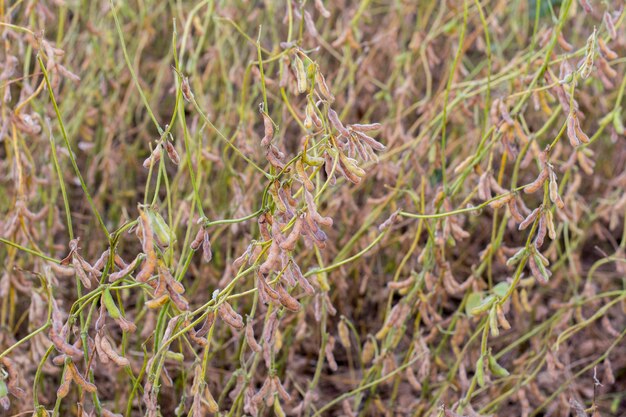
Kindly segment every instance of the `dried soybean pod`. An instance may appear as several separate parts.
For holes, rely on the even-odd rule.
[[[76,367],[73,362],[69,362],[68,367],[68,373],[70,373],[73,380],[76,384],[80,386],[86,391],[90,393],[93,393],[97,391],[97,389],[95,385],[88,381],[81,375]]]
[[[548,168],[544,167],[541,171],[537,178],[535,180],[524,187],[524,192],[528,194],[533,193],[539,190],[543,185],[545,181],[548,177],[549,175]]]
[[[274,135],[274,126],[273,122],[270,117],[265,111],[261,110],[261,114],[263,118],[264,124],[264,136],[261,142],[262,146],[269,146]]]
[[[91,287],[91,282],[89,278],[85,272],[81,263],[77,257],[78,256],[73,256],[72,259],[72,264],[74,267],[74,269],[80,280],[85,287],[85,288],[90,289]]]
[[[333,127],[343,136],[346,138],[350,138],[350,133],[340,120],[338,115],[334,109],[330,108],[328,110],[328,118]]]
[[[203,227],[201,227],[196,234],[193,241],[192,241],[190,245],[190,249],[194,250],[194,251],[198,249],[203,241],[204,233]]]
[[[255,352],[259,353],[262,349],[261,345],[257,342],[254,336],[254,331],[253,329],[251,320],[248,320],[245,330],[245,335],[246,341],[250,348]]]
[[[553,170],[550,170],[549,193],[550,200],[559,208],[563,208],[564,204],[558,193],[558,186],[556,178],[556,175]]]
[[[224,322],[225,322],[230,326],[238,330],[243,329],[244,325],[242,317],[232,308],[229,303],[225,301],[218,307],[218,313]]]
[[[102,417],[123,417],[122,414],[116,413],[114,413],[104,408],[102,408]]]
[[[147,256],[140,271],[136,276],[136,280],[140,282],[146,282],[152,275],[156,267],[157,261],[157,257],[154,248],[153,234],[151,228],[149,219],[145,211],[140,208],[139,210],[140,214],[140,222],[142,234],[142,247],[144,252]]]
[[[140,253],[133,261],[124,268],[117,272],[109,275],[109,282],[114,282],[118,280],[123,278],[131,273],[137,266],[142,259],[143,259],[144,255]]]
[[[335,343],[335,338],[331,334],[328,338],[325,348],[325,354],[329,367],[332,371],[337,371],[338,367],[338,365],[334,357],[333,351]]]
[[[318,89],[321,94],[328,102],[332,104],[335,100],[334,96],[331,92],[322,73],[318,70],[316,70],[315,77],[315,83]]]
[[[286,390],[278,377],[279,376],[274,376],[272,382],[275,389],[278,394],[283,400],[287,402],[291,401],[291,396]]]
[[[368,338],[363,347],[361,357],[363,364],[369,364],[373,359],[375,354],[376,348],[375,342],[370,338],[368,336]]]
[[[551,239],[554,240],[556,239],[556,233],[553,216],[552,212],[548,209],[545,213],[545,220],[548,231],[548,234]]]
[[[282,306],[291,311],[295,312],[299,311],[300,307],[300,303],[293,297],[289,293],[280,283],[277,286],[277,291],[280,302]]]
[[[505,330],[509,330],[511,327],[510,323],[508,321],[505,316],[503,309],[500,305],[497,305],[496,308],[497,317],[499,325]]]
[[[608,47],[602,37],[598,37],[597,41],[598,43],[599,49],[606,59],[613,60],[619,58],[618,54]]]
[[[540,210],[540,207],[539,207],[535,209],[520,223],[518,230],[523,230],[527,228],[534,222],[538,215]]]
[[[325,7],[322,2],[322,0],[315,0],[314,3],[315,7],[321,15],[325,18],[329,18],[331,15],[331,14]]]
[[[312,183],[305,170],[302,162],[299,158],[295,163],[296,172],[297,174],[307,191],[312,192],[315,188],[314,184]]]
[[[179,165],[180,161],[180,157],[178,153],[171,142],[169,140],[165,140],[163,143],[164,143],[165,149],[170,159],[175,165]]]
[[[524,221],[524,218],[520,212],[518,208],[517,203],[515,198],[513,198],[508,201],[508,207],[510,212],[512,216],[517,222],[520,222]]]
[[[110,359],[119,366],[123,367],[129,365],[130,363],[128,359],[119,355],[113,348],[108,339],[104,336],[100,338],[100,347],[107,356]]]
[[[303,62],[297,54],[294,54],[292,64],[294,68],[294,72],[296,76],[297,84],[297,91],[301,94],[306,92],[308,87],[307,77]]]
[[[8,374],[8,381],[6,385],[8,390],[11,394],[18,398],[24,398],[25,394],[24,390],[18,386],[19,371],[16,364],[12,360],[7,357],[0,358],[0,363],[5,367]],[[0,392],[0,399],[2,396]]]
[[[72,374],[67,369],[64,374],[63,380],[62,384],[58,387],[57,392],[57,397],[59,398],[63,398],[67,396],[68,395],[72,379]]]
[[[566,123],[567,127],[567,135],[571,146],[575,148],[579,145],[580,145],[580,141],[577,136],[575,127],[576,121],[576,117],[574,113],[570,113],[568,116]]]
[[[302,232],[303,222],[301,216],[298,216],[294,222],[292,230],[285,240],[279,244],[280,248],[284,250],[290,250],[290,251],[294,250],[297,242]]]
[[[340,320],[339,324],[338,325],[338,334],[340,342],[342,345],[346,350],[350,349],[351,346],[350,335],[348,327],[344,320]]]
[[[537,234],[535,240],[535,244],[537,248],[539,248],[543,245],[544,241],[547,231],[547,227],[545,219],[545,215],[546,214],[542,213],[539,218],[539,220],[537,230]]]

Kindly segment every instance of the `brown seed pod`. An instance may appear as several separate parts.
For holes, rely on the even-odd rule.
[[[580,141],[576,135],[576,132],[575,125],[577,121],[574,114],[572,113],[571,112],[567,119],[566,123],[567,127],[567,134],[570,144],[572,147],[576,147],[580,145]]]
[[[606,60],[602,57],[601,56],[598,60],[598,64],[599,68],[607,77],[612,78],[616,78],[618,74],[616,70],[612,68]]]
[[[280,304],[287,309],[291,311],[295,312],[299,311],[300,307],[300,303],[293,297],[289,293],[281,284],[277,284],[277,291],[279,299]]]
[[[267,378],[266,378],[262,386],[259,390],[251,399],[251,401],[255,404],[260,404],[264,400],[267,395],[271,393],[272,385],[272,381],[269,377]]]
[[[348,350],[350,349],[351,345],[350,337],[350,333],[347,325],[344,320],[340,320],[338,324],[338,334],[340,342],[345,349]]]
[[[315,294],[315,290],[309,282],[303,275],[299,267],[295,262],[291,262],[289,267],[293,273],[299,285],[308,296]]]
[[[262,273],[258,271],[257,276],[257,287],[259,294],[259,296],[264,303],[267,304],[270,302],[275,302],[279,301],[279,296],[278,292],[271,288],[265,279]]]
[[[296,77],[297,87],[297,93],[301,94],[306,92],[308,88],[307,76],[303,61],[300,58],[297,53],[292,56],[292,63],[293,71]]]
[[[284,170],[285,168],[285,164],[281,161],[282,157],[278,157],[283,153],[280,153],[274,145],[270,145],[265,153],[266,158],[270,163],[273,167],[280,171]]]
[[[616,39],[617,37],[617,32],[611,15],[608,10],[604,13],[603,17],[603,21],[607,29],[607,31],[609,35],[612,39]]]
[[[576,119],[577,121],[574,126],[575,128],[576,136],[580,142],[585,143],[589,143],[590,141],[589,137],[583,132],[578,121],[578,119]]]
[[[271,236],[268,230],[268,223],[272,224],[271,223],[271,215],[268,213],[264,213],[257,219],[258,223],[260,232],[262,237],[265,242],[269,242],[271,240]]]
[[[158,144],[151,153],[149,157],[144,160],[143,165],[144,168],[150,168],[150,166],[154,166],[160,161],[162,154],[162,148],[160,144]]]
[[[553,240],[557,239],[556,238],[556,233],[553,216],[552,211],[548,210],[544,213],[546,226],[547,228],[549,237]]]
[[[340,133],[342,137],[348,138],[350,137],[350,133],[340,120],[338,114],[332,108],[328,108],[328,119],[333,127]]]
[[[263,330],[263,340],[265,345],[269,345],[273,344],[276,340],[275,341],[275,336],[278,325],[277,311],[275,309],[270,315],[267,320],[265,326]]]
[[[363,347],[362,352],[361,359],[363,363],[364,364],[368,364],[373,360],[375,353],[376,347],[374,342],[369,338],[368,338]]]
[[[601,53],[606,59],[611,60],[617,59],[619,56],[616,52],[609,48],[606,43],[602,37],[598,37],[597,41]]]
[[[292,230],[285,240],[280,243],[279,245],[281,249],[285,250],[294,251],[297,242],[301,235],[303,225],[302,216],[298,216],[294,222]]]
[[[421,392],[422,388],[421,384],[418,380],[411,366],[410,366],[406,368],[405,374],[407,378],[407,380],[413,389],[418,392]]]
[[[317,207],[314,201],[314,198],[312,194],[305,189],[304,193],[307,206],[309,210],[309,213],[311,217],[315,222],[323,225],[328,227],[332,226],[333,222],[332,218],[328,217],[321,216],[317,210]]]
[[[537,248],[539,248],[543,245],[544,241],[547,231],[547,227],[545,219],[545,215],[542,213],[539,218],[536,237],[535,240],[535,244]]]
[[[261,114],[263,118],[264,126],[264,137],[262,138],[261,145],[265,147],[269,146],[273,138],[274,134],[274,125],[272,120],[269,116],[265,111],[261,110]]]
[[[160,296],[146,302],[145,301],[145,306],[151,309],[157,309],[163,306],[170,298],[168,294],[164,294]]]
[[[99,351],[109,359],[119,366],[123,367],[129,365],[130,363],[128,359],[119,355],[114,349],[106,337],[96,333],[95,343],[96,343],[97,350],[99,346]],[[100,356],[101,360],[104,357]]]
[[[274,389],[282,399],[286,402],[290,402],[291,400],[291,396],[286,390],[278,377],[279,376],[273,376],[272,379],[272,384]]]
[[[559,45],[564,50],[568,52],[572,51],[574,47],[570,43],[566,41],[562,33],[563,32],[559,32],[557,39],[557,41]]]
[[[244,325],[242,317],[232,308],[228,302],[224,301],[218,308],[218,313],[220,317],[225,322],[230,326],[238,330],[244,329]]]
[[[310,35],[314,38],[315,38],[319,37],[319,33],[315,27],[315,23],[312,16],[311,15],[308,11],[309,10],[304,10],[304,20],[305,26]]]
[[[548,168],[544,166],[537,178],[535,180],[524,187],[524,192],[528,194],[533,193],[539,190],[543,185],[548,178],[549,174]]]
[[[50,328],[49,335],[50,339],[53,343],[55,347],[58,351],[67,355],[71,357],[83,357],[83,351],[68,343],[65,340],[61,335],[59,329],[53,324]]]
[[[315,85],[320,93],[322,97],[324,97],[328,102],[332,104],[335,100],[334,96],[331,92],[322,73],[318,70],[316,70],[315,75]]]
[[[102,417],[123,417],[123,415],[118,413],[115,413],[110,411],[105,408],[103,408],[101,409],[102,413]]]
[[[12,360],[5,356],[0,359],[0,363],[5,367],[8,375],[7,383],[6,384],[9,392],[14,396],[21,399],[25,397],[25,391],[19,387],[18,383],[19,377],[19,372],[17,367]]]
[[[524,216],[519,212],[516,199],[514,198],[513,198],[508,201],[508,207],[511,214],[514,219],[518,222],[520,222],[524,221]]]
[[[77,256],[73,256],[71,261],[73,266],[74,266],[74,270],[82,283],[85,287],[85,288],[90,289],[91,287],[91,282],[84,269],[83,268],[82,264],[79,260]]]
[[[537,254],[533,254],[535,255],[528,257],[528,262],[531,272],[537,281],[543,284],[547,284],[548,280],[550,276],[550,272],[545,268],[541,260]]]
[[[75,383],[80,386],[86,391],[90,393],[93,393],[97,391],[97,387],[93,384],[85,379],[79,372],[73,362],[69,362],[67,366],[67,370],[71,375],[72,378]]]
[[[187,300],[181,295],[174,291],[170,291],[170,298],[176,307],[181,311],[185,311],[189,310],[189,305]]]
[[[72,380],[72,376],[68,369],[66,370],[63,381],[57,390],[57,397],[59,398],[63,398],[67,396],[69,392]]]
[[[262,348],[261,346],[256,340],[254,336],[254,331],[252,326],[252,322],[248,319],[245,330],[245,335],[246,341],[251,350],[258,353],[261,352]]]
[[[582,170],[588,175],[592,175],[594,170],[595,163],[590,159],[582,152],[576,152],[576,157],[579,164]]]
[[[351,124],[349,127],[355,131],[362,132],[367,132],[374,131],[382,129],[382,124],[378,123],[373,123],[369,124]]]
[[[154,246],[153,234],[149,219],[144,210],[140,209],[140,225],[142,237],[142,246],[143,250],[146,255],[146,258],[139,272],[136,276],[136,280],[139,282],[146,282],[152,275],[157,265],[157,258]]]
[[[320,248],[324,248],[325,246],[324,242],[327,240],[327,236],[319,227],[315,220],[312,218],[311,213],[307,212],[304,217],[305,222],[303,226],[306,232],[307,236],[311,237]]]
[[[523,230],[525,229],[533,223],[539,214],[540,212],[541,207],[538,207],[531,212],[520,224],[518,230]]]
[[[204,230],[203,238],[202,243],[202,258],[205,263],[209,263],[213,257],[212,253],[212,249],[211,245],[210,238],[208,231]]]
[[[493,208],[493,209],[497,209],[502,207],[508,204],[514,198],[514,194],[509,194],[501,198],[500,198],[489,203],[489,206]]]
[[[266,260],[260,265],[259,270],[262,274],[267,274],[274,270],[275,270],[276,266],[280,264],[280,258],[281,250],[278,242],[274,239],[270,245],[270,246]]]
[[[136,331],[136,325],[132,322],[128,320],[121,316],[120,317],[115,319],[115,321],[122,330],[126,332],[133,333]]]
[[[330,335],[329,334],[328,338],[324,351],[329,367],[332,371],[337,371],[338,367],[338,366],[334,357],[333,352],[335,344],[335,340],[334,336]]]
[[[331,15],[329,11],[325,8],[322,2],[322,0],[315,0],[314,3],[315,7],[321,15],[325,18],[329,18]]]
[[[171,142],[167,140],[166,139],[163,143],[166,151],[169,158],[175,165],[179,165],[180,161],[180,156]]]
[[[550,169],[549,191],[549,195],[550,199],[558,208],[562,209],[565,206],[558,192],[558,186],[555,173],[553,169]]]
[[[329,184],[331,185],[335,185],[336,184],[336,180],[334,167],[335,167],[336,160],[333,159],[328,152],[325,152],[324,155],[325,162],[324,167],[326,175],[329,180]]]
[[[181,91],[184,99],[189,102],[193,101],[194,97],[194,96],[191,90],[189,82],[189,78],[185,75],[183,78],[182,76]]]
[[[203,241],[204,237],[204,229],[202,226],[198,231],[190,245],[190,248],[195,251],[199,248]]]
[[[114,282],[118,280],[123,278],[131,273],[137,266],[142,259],[143,261],[144,255],[140,253],[133,261],[124,268],[117,272],[109,275],[109,282]]]
[[[315,188],[315,186],[310,179],[308,175],[307,175],[302,162],[299,158],[295,163],[295,165],[296,173],[307,191],[312,192]]]
[[[503,309],[500,305],[496,305],[496,313],[498,322],[500,326],[501,327],[506,330],[508,330],[512,327],[508,321],[505,316]]]

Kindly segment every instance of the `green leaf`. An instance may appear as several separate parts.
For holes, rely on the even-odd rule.
[[[496,295],[501,298],[505,298],[504,297],[509,290],[511,285],[507,282],[500,282],[492,288],[492,292]]]
[[[479,306],[482,300],[482,293],[478,292],[474,292],[470,293],[467,299],[465,306],[465,311],[467,315],[471,315],[471,310]]]

